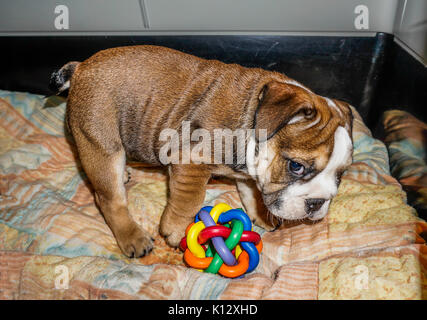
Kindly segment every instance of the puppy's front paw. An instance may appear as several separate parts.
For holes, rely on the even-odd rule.
[[[258,218],[259,219],[255,219],[251,222],[259,227],[260,227],[265,230],[269,232],[276,230],[276,226],[273,226],[270,222],[266,222],[265,220]]]
[[[144,230],[135,224],[128,230],[120,235],[116,237],[118,244],[124,254],[130,258],[139,258],[144,256],[151,252],[153,248],[153,243],[154,239]]]
[[[169,218],[164,214],[161,221],[160,226],[160,234],[165,237],[165,239],[168,245],[174,247],[178,247],[181,240],[185,235],[185,230],[192,221],[191,217],[189,218],[177,217],[174,219]]]

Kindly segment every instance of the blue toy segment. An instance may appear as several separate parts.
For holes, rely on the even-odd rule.
[[[228,211],[221,214],[218,219],[218,223],[223,224],[224,224],[234,219],[240,220],[243,224],[245,232],[246,231],[251,231],[252,227],[252,224],[250,219],[246,214],[245,212],[239,209],[232,209]]]
[[[258,266],[259,260],[259,255],[258,251],[253,243],[247,242],[240,242],[240,244],[243,250],[244,250],[248,253],[249,257],[249,266],[247,272],[246,270],[247,273],[252,271]]]

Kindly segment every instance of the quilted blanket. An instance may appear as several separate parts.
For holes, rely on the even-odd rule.
[[[422,299],[427,297],[427,248],[423,237],[427,230],[427,225],[406,202],[406,195],[397,181],[390,175],[387,151],[383,143],[373,138],[355,110],[353,164],[344,175],[338,194],[331,204],[328,216],[319,223],[286,225],[272,233],[256,228],[262,236],[264,247],[258,268],[243,278],[229,279],[191,269],[182,262],[183,252],[168,247],[158,232],[158,223],[167,198],[166,175],[163,170],[130,163],[129,168],[132,178],[127,185],[130,211],[135,220],[155,237],[155,249],[146,257],[139,259],[129,259],[122,255],[112,234],[95,205],[91,187],[80,165],[72,139],[64,128],[65,99],[55,96],[51,97],[0,90],[0,299]],[[219,180],[209,184],[204,205],[226,202],[233,207],[241,207],[240,199],[233,184]]]
[[[383,115],[383,120],[385,135],[385,143],[389,152],[390,158],[390,166],[391,174],[398,179],[408,196],[408,202],[416,208],[420,216],[427,217],[427,166],[426,162],[427,156],[427,124],[421,121],[412,115],[402,110],[388,110]]]

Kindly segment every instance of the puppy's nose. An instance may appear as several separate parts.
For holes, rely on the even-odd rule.
[[[310,217],[312,215],[320,209],[325,202],[327,200],[323,199],[318,199],[314,198],[316,199],[306,199],[305,202],[305,210]]]

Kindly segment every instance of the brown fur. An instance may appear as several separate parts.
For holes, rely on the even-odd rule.
[[[159,140],[160,131],[167,128],[180,130],[182,121],[190,121],[192,128],[203,128],[211,131],[216,128],[240,129],[265,128],[271,136],[272,146],[279,151],[286,150],[286,156],[310,164],[316,163],[316,170],[321,170],[327,163],[333,144],[333,134],[338,125],[348,124],[352,120],[348,107],[342,103],[338,104],[346,117],[341,117],[331,111],[323,100],[297,86],[285,83],[289,78],[281,74],[256,68],[247,68],[234,64],[225,64],[218,61],[202,59],[167,48],[152,46],[134,46],[115,48],[101,51],[76,66],[71,81],[67,107],[67,120],[84,168],[95,190],[95,198],[122,251],[129,256],[142,256],[152,249],[152,240],[146,232],[140,229],[130,216],[127,207],[127,196],[123,185],[126,158],[160,166],[159,153],[162,144]],[[189,164],[169,165],[169,199],[161,220],[160,231],[170,245],[177,246],[186,227],[202,204],[205,196],[205,187],[213,173],[241,179],[249,178],[244,169],[229,165]],[[284,159],[275,159],[272,165],[272,181],[278,185],[288,182]],[[316,126],[305,131],[300,129],[320,113],[322,119]],[[306,120],[289,126],[285,125],[292,117],[300,113]],[[256,208],[247,210],[252,216],[256,214]]]

